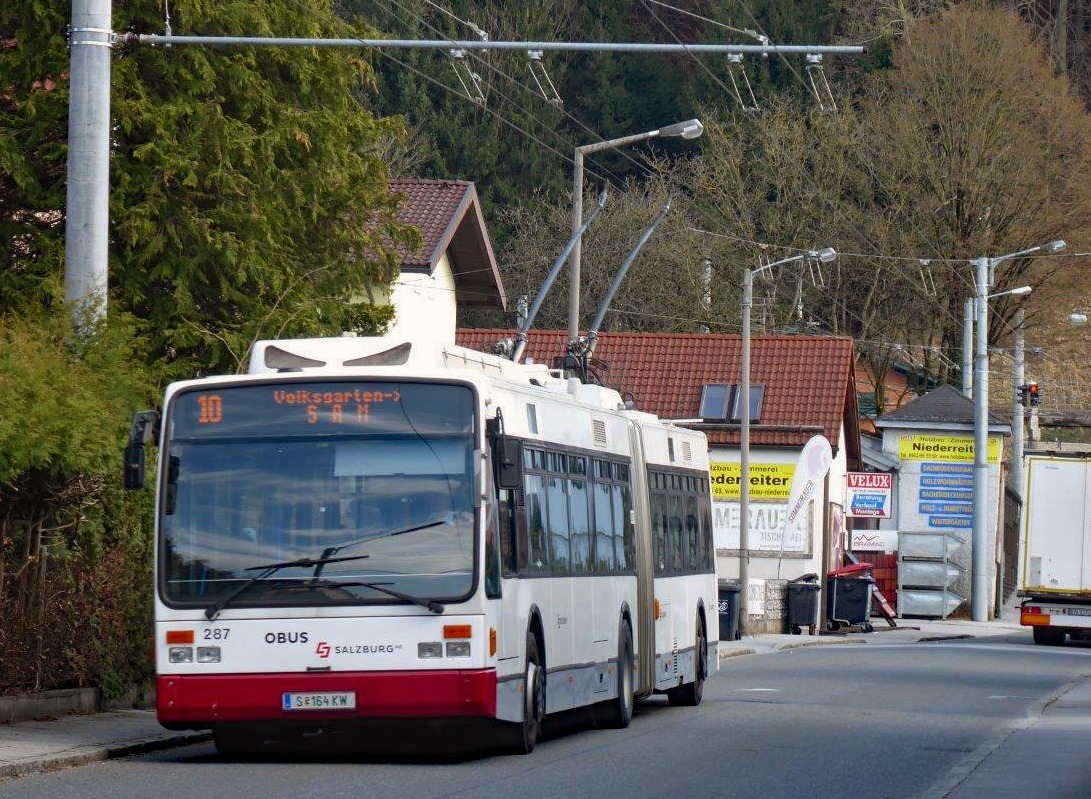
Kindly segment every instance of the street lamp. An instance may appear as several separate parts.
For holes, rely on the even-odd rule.
[[[975,309],[977,297],[970,297],[965,301],[964,308],[963,346],[962,357],[962,373],[961,378],[963,395],[968,399],[972,399],[973,395],[971,384],[973,369],[972,364]],[[1032,292],[1031,286],[1023,286],[1006,291],[988,295],[987,299],[1008,295],[1022,295]]]
[[[647,132],[584,145],[575,148],[571,208],[571,228],[573,237],[582,225],[583,175],[583,163],[585,155],[625,146],[653,138],[681,138],[687,141],[700,137],[705,130],[699,119],[692,119]],[[578,239],[569,256],[569,302],[568,335],[570,342],[579,336],[580,277],[582,245]]]
[[[788,263],[809,259],[825,263],[833,262],[838,257],[833,247],[820,250],[810,250],[757,268],[744,270],[742,310],[741,373],[739,401],[740,417],[740,545],[740,630],[744,630],[748,621],[749,539],[749,453],[750,413],[750,344],[751,310],[753,302],[753,283],[755,275]]]
[[[995,267],[1004,261],[1040,252],[1053,253],[1063,251],[1067,244],[1062,240],[1056,240],[1043,245],[996,257],[985,256],[971,261],[977,268],[975,287],[977,323],[973,381],[974,419],[973,517],[971,563],[971,612],[973,621],[988,621],[988,591],[986,582],[988,546],[987,534],[988,484],[988,463],[987,452],[988,430],[988,382],[987,313],[988,289],[991,284]]]

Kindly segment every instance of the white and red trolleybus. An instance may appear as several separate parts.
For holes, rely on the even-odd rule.
[[[450,345],[346,337],[260,342],[254,349],[249,373],[172,383],[160,414],[138,413],[126,459],[126,486],[143,484],[143,444],[159,427],[154,604],[158,719],[170,729],[211,729],[221,752],[248,751],[270,733],[349,727],[366,719],[483,719],[518,751],[531,751],[547,714],[595,704],[596,716],[622,728],[629,723],[635,699],[662,692],[676,705],[698,705],[706,677],[716,666],[717,623],[707,446],[704,435],[627,408],[617,392],[549,370]]]

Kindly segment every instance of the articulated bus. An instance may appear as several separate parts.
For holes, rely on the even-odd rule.
[[[158,431],[154,608],[158,719],[168,729],[210,729],[220,752],[237,754],[257,750],[268,737],[360,729],[376,720],[473,721],[517,752],[531,752],[547,715],[593,705],[596,721],[626,727],[637,699],[660,693],[673,705],[697,705],[717,659],[716,591],[705,436],[627,407],[616,391],[563,376],[561,372],[451,345],[349,337],[258,342],[247,374],[183,381],[168,386],[162,411],[138,413],[126,457],[126,487],[144,485],[144,445]]]

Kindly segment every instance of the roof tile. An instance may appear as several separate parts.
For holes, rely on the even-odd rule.
[[[856,420],[853,340],[845,337],[783,336],[754,336],[751,340],[751,385],[765,387],[762,416],[751,428],[751,444],[762,446],[802,446],[819,428],[836,448],[843,421],[852,427],[846,431],[853,454],[858,452]],[[741,337],[736,335],[623,333],[601,333],[594,360],[605,363],[599,375],[602,382],[634,400],[637,408],[668,418],[692,418],[698,415],[703,385],[710,383],[740,383]],[[566,350],[567,334],[563,331],[531,331],[525,356],[549,365]],[[461,346],[488,351],[495,342],[514,336],[514,331],[493,329],[460,329],[456,339]],[[737,428],[704,428],[711,443],[737,445],[740,437]]]

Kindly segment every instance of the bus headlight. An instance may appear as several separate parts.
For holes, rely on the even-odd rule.
[[[197,647],[197,663],[217,663],[221,662],[221,647]]]
[[[442,657],[443,651],[441,642],[422,642],[418,644],[418,658],[425,659],[438,658]]]
[[[446,644],[446,653],[447,657],[470,657],[471,651],[471,646],[469,641],[448,641]]]
[[[169,648],[169,662],[173,664],[189,663],[193,662],[193,648],[186,646],[174,646]]]

